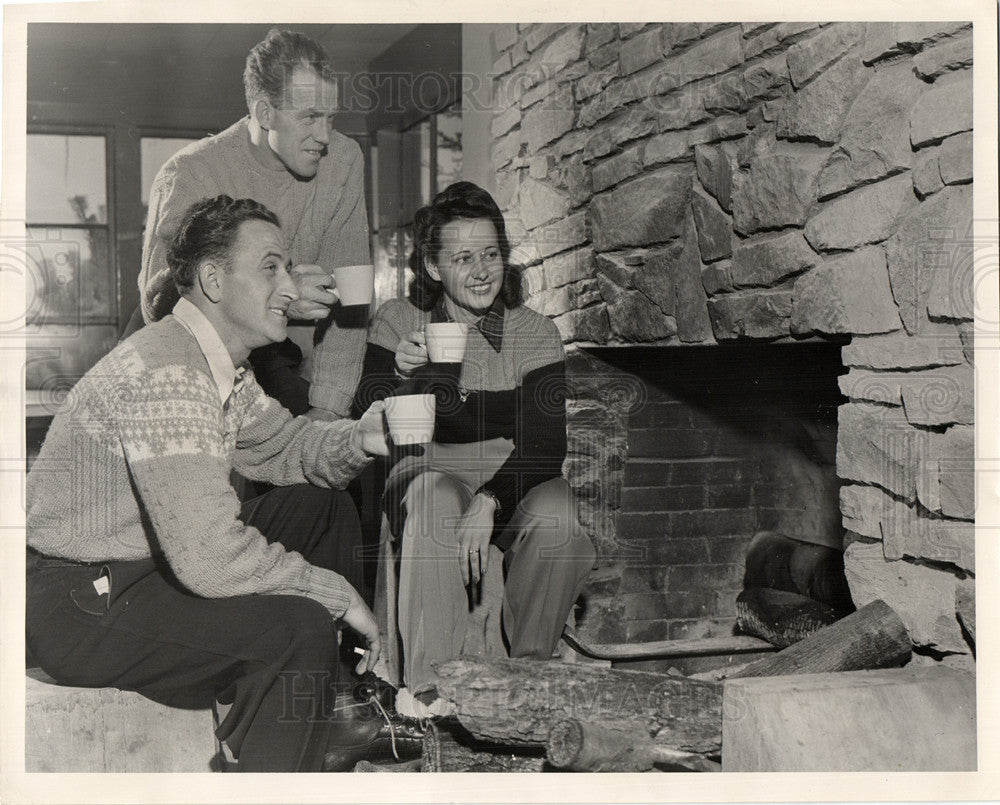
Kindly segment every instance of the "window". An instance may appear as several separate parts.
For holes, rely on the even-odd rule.
[[[88,135],[28,134],[27,142],[26,256],[29,264],[27,325],[56,325],[115,324],[117,320],[116,285],[109,234],[105,137]]]
[[[460,104],[456,104],[436,116],[436,131],[437,135],[436,150],[436,161],[437,165],[436,176],[437,190],[441,190],[453,183],[462,180],[462,113]]]
[[[39,402],[53,410],[64,392],[115,344],[118,324],[117,279],[108,199],[107,138],[102,134],[28,133],[26,157],[26,233],[24,255],[26,270],[26,315],[27,357],[25,369],[25,386],[29,391],[29,402]]]
[[[462,116],[460,104],[456,103],[447,109],[424,120],[407,130],[406,134],[413,138],[413,146],[419,149],[419,187],[420,205],[429,203],[436,193],[462,178]]]
[[[372,239],[372,254],[376,269],[377,302],[381,304],[386,299],[406,294],[412,274],[406,263],[412,247],[410,227],[415,210],[430,202],[436,193],[462,178],[462,112],[460,103],[456,103],[446,109],[422,120],[400,133],[380,132],[379,137],[384,146],[377,150],[377,157],[371,161],[373,187],[380,188],[374,205],[376,226]]]

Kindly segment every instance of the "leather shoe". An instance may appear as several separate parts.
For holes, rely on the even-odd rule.
[[[405,761],[421,757],[422,751],[424,730],[418,721],[391,714],[388,721],[370,705],[356,705],[350,702],[345,709],[354,712],[338,723],[329,740],[322,770],[326,772],[350,771],[358,761],[365,760],[373,762],[389,760]]]
[[[391,714],[395,713],[395,708],[397,689],[390,683],[378,677],[371,671],[367,671],[353,686],[353,696],[356,702],[365,703],[369,702],[373,699],[377,699],[385,710]]]

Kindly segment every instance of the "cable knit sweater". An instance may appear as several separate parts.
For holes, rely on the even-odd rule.
[[[304,417],[295,418],[262,391],[250,371],[244,372],[224,405],[204,354],[193,334],[172,315],[137,332],[97,363],[76,385],[52,425],[27,482],[27,544],[44,554],[80,561],[133,560],[161,555],[178,579],[191,593],[208,598],[252,594],[299,594],[318,600],[337,618],[347,610],[349,585],[339,574],[310,565],[299,553],[289,552],[237,518],[241,506],[228,478],[233,467],[245,477],[281,485],[305,483],[341,488],[371,460],[352,446],[353,421],[314,422]]]
[[[225,193],[234,198],[254,198],[278,215],[293,264],[316,264],[326,269],[371,262],[364,192],[364,160],[359,146],[348,137],[332,131],[327,154],[320,160],[318,173],[310,180],[300,180],[283,168],[267,168],[252,154],[247,117],[222,132],[185,147],[167,162],[156,177],[151,192],[139,280],[144,320],[151,323],[170,313],[179,296],[170,276],[166,258],[169,243],[190,205],[203,198]],[[319,338],[314,354],[309,403],[340,416],[347,416],[360,374],[366,339],[365,321],[342,327],[333,315],[316,329]]]

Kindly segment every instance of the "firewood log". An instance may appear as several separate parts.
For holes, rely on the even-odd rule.
[[[418,758],[417,759],[396,763],[377,764],[366,760],[359,761],[354,767],[353,772],[358,773],[409,773],[421,771],[422,759]]]
[[[822,628],[837,621],[839,616],[832,607],[803,595],[769,588],[751,587],[743,590],[736,599],[737,626],[740,631],[763,638],[773,645],[783,649]]]
[[[687,678],[647,672],[608,669],[585,665],[526,660],[461,658],[437,665],[438,692],[455,703],[460,723],[476,737],[511,744],[546,745],[552,724],[567,718],[599,723],[625,720],[641,724],[648,736],[667,748],[705,755],[718,754],[721,743],[722,687],[718,683],[693,681]]]
[[[555,723],[550,732],[547,747],[547,758],[557,768],[583,772],[642,772],[652,770],[657,763],[671,768],[692,771],[721,771],[721,765],[696,754],[684,752],[654,743],[648,736],[640,723],[624,723],[616,725],[582,722],[576,719],[568,719]]]
[[[904,665],[911,656],[912,643],[905,626],[893,610],[884,601],[876,600],[854,613],[813,633],[799,642],[775,654],[747,665],[735,673],[727,674],[727,678],[734,678],[878,669]]]
[[[458,743],[448,731],[433,726],[425,733],[421,763],[421,771],[434,773],[441,772],[541,772],[545,763],[545,758],[540,756],[527,756],[513,752],[510,747],[500,746],[489,747],[493,751],[481,751]]]

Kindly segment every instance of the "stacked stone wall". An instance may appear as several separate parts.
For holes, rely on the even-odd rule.
[[[527,304],[553,318],[568,345],[665,345],[846,337],[837,451],[848,576],[857,605],[880,596],[900,612],[921,652],[959,664],[969,662],[970,641],[959,620],[973,577],[973,272],[976,260],[972,228],[972,26],[962,23],[721,23],[537,24],[497,26],[493,163],[497,173],[498,199],[510,219],[516,258],[526,265]],[[578,485],[594,537],[604,546],[616,545],[614,514],[631,454],[626,417],[593,379],[583,382],[571,407],[570,470]],[[600,448],[593,436],[598,420],[612,437]],[[593,367],[585,361],[581,373],[593,378]]]

